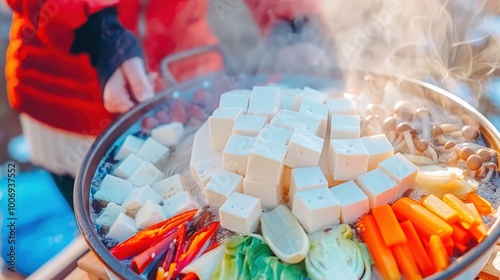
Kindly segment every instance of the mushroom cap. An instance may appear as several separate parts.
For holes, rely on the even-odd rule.
[[[432,137],[438,137],[442,135],[443,135],[444,131],[443,130],[440,126],[433,126],[431,131]]]
[[[462,128],[462,134],[465,139],[474,141],[478,139],[480,134],[479,130],[473,126],[467,125]]]
[[[456,167],[458,165],[458,161],[455,159],[448,159],[446,163],[447,163],[448,166],[452,167]]]
[[[460,151],[460,155],[459,155],[462,160],[467,161],[470,156],[475,154],[474,150],[470,147],[465,147]],[[479,155],[478,157],[480,158]]]
[[[483,162],[480,156],[476,154],[472,154],[467,160],[466,164],[468,169],[472,171],[476,171],[480,169],[482,165]]]
[[[477,154],[482,158],[483,162],[489,162],[491,159],[491,153],[486,149],[480,149],[475,153]]]
[[[425,140],[425,139],[421,139],[415,142],[415,146],[416,150],[420,152],[424,152],[428,149],[429,145],[428,141]]]
[[[391,131],[395,131],[398,124],[398,120],[395,118],[391,116],[384,119],[383,126],[385,130]]]
[[[455,142],[451,141],[447,141],[444,146],[446,150],[447,149],[448,150],[454,148],[456,146]]]
[[[417,117],[422,118],[426,116],[428,117],[430,114],[430,112],[428,108],[423,107],[416,109],[416,115]]]
[[[398,134],[406,131],[412,131],[413,129],[410,124],[406,122],[404,122],[400,123],[396,128],[396,131]]]

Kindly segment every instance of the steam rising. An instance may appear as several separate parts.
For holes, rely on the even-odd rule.
[[[479,0],[475,1],[465,0],[379,0],[363,1],[323,0],[327,11],[327,17],[332,36],[339,48],[338,53],[340,65],[351,70],[373,70],[388,74],[407,75],[422,79],[432,79],[452,92],[460,92],[462,83],[468,85],[477,96],[483,91],[482,86],[490,74],[497,70],[500,63],[500,36],[493,36],[495,31],[491,24],[492,14],[500,12],[500,3],[496,0]],[[348,79],[356,80],[348,75]]]

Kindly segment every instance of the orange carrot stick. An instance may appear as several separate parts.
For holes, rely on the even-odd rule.
[[[401,279],[401,275],[400,275],[396,261],[390,249],[386,246],[380,231],[378,227],[374,217],[371,215],[367,215],[361,219],[360,226],[362,228],[362,232],[361,236],[366,244],[374,262],[375,266],[380,273],[383,279],[387,280],[390,279]]]
[[[466,202],[469,203],[473,203],[475,207],[479,213],[484,215],[488,215],[492,213],[492,208],[491,203],[476,193],[472,192],[471,192],[467,195]]]
[[[413,255],[418,268],[422,275],[426,277],[434,273],[435,271],[434,267],[430,260],[428,255],[421,242],[413,225],[409,220],[400,224],[404,233],[407,238],[407,243],[408,247]]]
[[[432,235],[437,235],[441,238],[446,238],[452,235],[453,228],[443,220],[421,205],[409,198],[403,197],[397,201],[391,206],[397,218],[401,221],[410,220],[414,226],[416,230],[420,233],[427,239]]]
[[[449,257],[452,257],[454,254],[454,242],[450,236],[449,238],[442,240],[443,244],[444,245],[446,250]]]
[[[391,246],[391,250],[396,260],[399,270],[406,280],[422,279],[422,275],[420,273],[413,256],[411,251],[406,243],[402,243],[404,244],[399,244],[392,247]]]
[[[465,206],[465,205],[459,198],[452,194],[445,194],[442,198],[443,201],[451,207],[457,211],[459,218],[460,222],[465,229],[469,229],[478,225],[481,223],[481,219],[477,219],[477,217],[475,216],[473,211],[469,208]]]
[[[460,224],[461,223],[450,224],[452,225],[453,231],[451,237],[455,243],[455,244],[460,243],[465,245],[469,243],[471,237],[468,231],[463,228]]]
[[[433,235],[430,237],[429,248],[429,255],[431,256],[431,260],[432,260],[437,271],[441,271],[446,269],[448,267],[449,263],[449,258],[445,247],[441,239],[438,235]]]
[[[456,211],[440,199],[432,194],[427,196],[421,200],[421,204],[426,208],[444,220],[449,224],[452,224],[458,221],[459,217],[457,211]]]
[[[483,222],[481,216],[475,207],[473,203],[465,203],[464,205],[471,210],[475,218],[480,220],[481,221],[479,225],[470,228],[469,231],[473,237],[477,242],[481,242],[487,235],[488,233],[488,229],[484,223]]]
[[[385,245],[389,247],[400,244],[403,244],[407,242],[406,236],[404,234],[391,207],[387,204],[381,206],[373,208],[372,211],[373,217],[374,217],[381,232]]]
[[[466,252],[468,248],[468,245],[467,244],[455,243],[455,246],[462,254]]]

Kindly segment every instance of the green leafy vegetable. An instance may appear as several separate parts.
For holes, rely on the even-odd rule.
[[[338,227],[327,232],[324,231],[311,234],[310,237],[311,247],[305,261],[308,276],[313,280],[320,279],[328,279],[324,276],[342,275],[342,279],[351,279],[355,280],[362,279],[371,279],[371,260],[364,245],[352,240],[352,231],[348,224],[343,224]]]
[[[239,280],[248,279],[280,279],[284,280],[295,279],[304,279],[306,275],[305,268],[303,262],[298,264],[287,264],[280,261],[273,253],[269,246],[256,236],[243,236],[241,237],[236,237],[226,242],[224,256],[222,261],[212,277],[212,279],[235,279]]]

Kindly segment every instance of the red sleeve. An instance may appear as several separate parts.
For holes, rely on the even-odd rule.
[[[245,0],[254,17],[255,20],[263,34],[267,35],[275,25],[276,21],[281,20],[291,20],[297,17],[314,15],[315,16],[322,17],[319,6],[320,2],[319,0]]]
[[[37,36],[43,43],[53,45],[65,51],[69,51],[73,38],[73,31],[84,24],[90,15],[109,7],[116,6],[120,0],[48,0],[44,1],[34,0],[7,0],[7,2],[15,11],[19,13],[24,20],[27,27],[36,31],[32,32],[27,32],[24,37]]]

